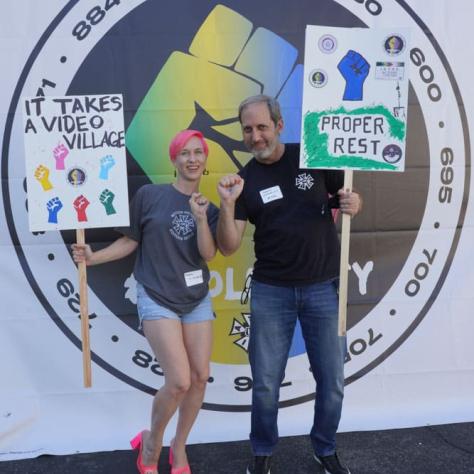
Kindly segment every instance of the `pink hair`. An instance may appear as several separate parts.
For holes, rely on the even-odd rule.
[[[204,152],[207,158],[209,149],[207,144],[202,133],[195,130],[188,129],[179,132],[175,135],[171,142],[169,146],[169,154],[171,161],[175,160],[178,154],[184,147],[189,140],[193,137],[197,137],[200,141]]]

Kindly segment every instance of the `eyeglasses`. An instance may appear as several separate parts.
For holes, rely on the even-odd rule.
[[[244,287],[241,294],[240,301],[242,305],[243,305],[247,304],[250,292],[250,288],[251,284],[252,274],[250,273],[247,277],[245,281]]]

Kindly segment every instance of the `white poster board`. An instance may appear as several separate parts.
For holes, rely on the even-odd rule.
[[[305,55],[300,166],[304,168],[314,168],[393,171],[405,171],[405,147],[408,93],[408,76],[409,28],[382,29],[322,27],[307,25]]]
[[[40,231],[123,226],[129,226],[129,211],[123,111],[123,99],[121,95],[92,95],[88,96],[38,97],[23,98],[23,116],[29,223],[30,231]]]

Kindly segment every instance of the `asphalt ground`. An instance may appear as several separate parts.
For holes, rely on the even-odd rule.
[[[474,473],[474,422],[456,424],[429,426],[417,428],[363,432],[338,433],[338,449],[341,456],[354,474],[461,474]],[[62,456],[52,456],[44,455],[34,459],[0,462],[0,474],[115,474],[136,473],[135,460],[135,453],[131,451],[114,451],[85,454],[78,454]],[[246,463],[251,459],[249,445],[247,441],[190,445],[187,450],[193,474],[245,474]],[[273,458],[271,474],[323,474],[322,470],[313,459],[308,436],[282,437]],[[168,449],[164,448],[160,458],[159,467],[159,474],[169,474],[170,469],[167,463]]]

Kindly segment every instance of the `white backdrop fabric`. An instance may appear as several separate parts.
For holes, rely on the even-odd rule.
[[[82,360],[80,351],[64,336],[39,303],[25,276],[11,242],[3,210],[0,219],[0,461],[33,457],[43,454],[63,454],[128,449],[131,435],[148,425],[152,396],[127,384],[93,363],[93,388],[82,388]],[[346,387],[340,431],[389,429],[458,422],[474,421],[474,352],[472,348],[472,335],[474,331],[474,243],[473,175],[470,167],[464,170],[471,175],[470,199],[457,251],[444,285],[426,317],[405,342],[378,366]],[[0,68],[2,75],[0,125],[3,132],[12,95],[26,61],[42,33],[65,4],[63,0],[40,2],[33,0],[9,0],[1,4],[0,26]],[[408,4],[431,30],[448,59],[460,89],[469,125],[474,115],[474,102],[471,42],[474,6],[470,0],[433,0],[408,0]],[[190,437],[190,443],[214,442],[246,439],[249,431],[249,413],[202,410]],[[297,435],[308,432],[312,416],[312,401],[279,410],[279,423],[281,436]],[[175,419],[166,430],[165,443],[170,440],[175,428]]]

